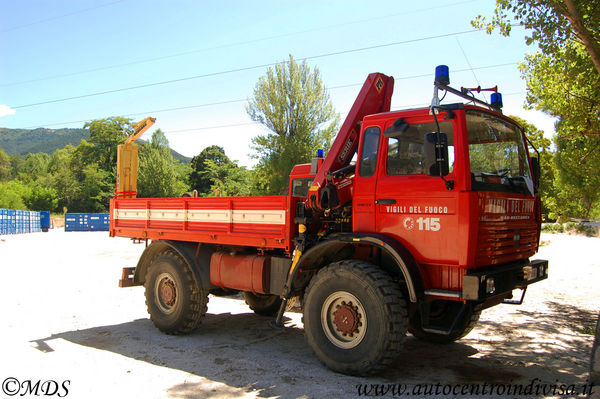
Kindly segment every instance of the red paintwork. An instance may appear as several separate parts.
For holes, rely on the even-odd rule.
[[[268,277],[268,257],[255,255],[239,255],[222,252],[217,252],[212,255],[210,265],[210,279],[212,284],[224,288],[234,289],[256,293],[267,293],[269,287],[265,277]]]
[[[376,174],[370,177],[361,177],[357,173],[333,182],[339,189],[340,203],[352,200],[352,227],[354,232],[384,234],[396,240],[407,248],[419,266],[426,288],[461,292],[463,276],[468,270],[528,258],[538,250],[541,217],[539,197],[499,192],[472,192],[465,117],[465,109],[478,109],[508,119],[500,114],[471,105],[454,111],[453,125],[454,135],[454,169],[445,179],[454,181],[454,189],[447,190],[441,178],[424,175],[387,175],[385,163],[389,138],[380,136]],[[165,239],[254,248],[260,252],[281,248],[291,257],[296,226],[294,222],[296,203],[302,201],[319,210],[319,190],[327,184],[328,173],[347,165],[354,152],[361,154],[363,133],[367,127],[378,126],[383,133],[397,118],[404,118],[408,124],[434,122],[428,108],[388,112],[394,79],[381,74],[370,74],[327,156],[322,162],[306,199],[292,196],[215,198],[111,199],[110,235],[140,238]],[[285,210],[285,224],[213,223],[206,221],[157,221],[114,219],[115,211],[121,209],[212,210]],[[211,277],[216,285],[263,293],[264,287],[255,280],[265,271],[259,266],[255,268],[255,258],[221,256],[211,266]],[[290,179],[312,177],[309,163],[294,167]],[[383,199],[394,200],[395,204],[387,205],[375,203]],[[444,120],[445,112],[439,112],[438,120]]]
[[[380,73],[373,73],[368,76],[333,143],[331,148],[316,175],[313,185],[317,189],[308,194],[315,194],[315,206],[320,208],[320,199],[319,190],[326,185],[328,173],[335,171],[349,164],[358,147],[359,139],[358,135],[361,121],[365,116],[389,111],[394,84],[394,78]],[[341,205],[351,200],[351,191],[339,192]]]
[[[388,139],[381,136],[377,172],[373,177],[361,177],[357,174],[354,179],[353,218],[353,231],[365,233],[376,232],[391,236],[400,242],[410,251],[421,268],[426,287],[459,292],[462,288],[462,277],[468,269],[492,265],[530,257],[537,251],[539,231],[535,197],[519,194],[488,192],[469,192],[471,187],[468,145],[466,141],[465,110],[455,110],[453,119],[455,156],[454,169],[445,179],[454,181],[454,189],[449,192],[441,178],[422,175],[387,175],[385,167]],[[429,115],[429,109],[419,109],[367,116],[363,121],[362,130],[377,125],[383,133],[397,118],[404,118],[408,124],[433,122],[433,116]],[[419,230],[419,218],[438,218],[440,230]],[[396,205],[376,205],[375,201],[381,199],[395,199]],[[519,230],[521,239],[517,248],[514,243],[514,230]],[[445,113],[440,113],[437,120],[443,120]],[[359,155],[362,148],[362,140],[359,147]]]
[[[279,248],[289,252],[293,249],[293,244],[295,205],[302,198],[285,196],[270,196],[266,197],[246,197],[162,198],[110,199],[110,236],[123,236],[137,238],[148,238],[152,240],[163,239],[230,245],[247,246],[267,249],[274,248]],[[129,220],[113,217],[117,209],[144,209],[179,210],[183,212],[189,210],[207,210],[240,211],[266,210],[285,211],[285,224],[222,223],[185,221],[147,221],[143,216],[138,220]]]

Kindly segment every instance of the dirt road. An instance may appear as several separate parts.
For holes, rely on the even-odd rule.
[[[518,397],[505,391],[509,385],[531,385],[533,397],[574,397],[571,387],[581,392],[588,377],[589,360],[600,299],[600,239],[561,235],[543,235],[544,245],[537,257],[550,260],[550,278],[531,287],[522,306],[503,305],[484,311],[477,329],[457,343],[443,346],[424,343],[409,335],[405,342],[404,354],[385,374],[374,378],[356,378],[333,373],[320,364],[304,341],[301,314],[288,312],[285,330],[271,329],[268,318],[255,316],[240,299],[211,297],[207,316],[200,330],[191,336],[174,337],[161,334],[152,325],[145,310],[143,287],[118,289],[117,282],[123,266],[134,266],[143,248],[123,238],[109,238],[105,232],[52,232],[0,237],[0,256],[2,320],[0,327],[0,381],[3,385],[0,397],[19,396],[28,385],[57,389],[54,397],[87,398],[123,397],[156,398],[359,398],[359,387],[388,387],[388,394],[380,397],[424,397],[463,396],[457,389],[480,388],[479,397]],[[492,395],[484,394],[484,383],[488,390],[496,388]],[[393,396],[392,389],[404,389],[400,395]]]

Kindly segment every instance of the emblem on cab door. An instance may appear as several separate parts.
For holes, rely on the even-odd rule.
[[[415,223],[413,218],[411,217],[405,217],[403,221],[403,225],[405,229],[410,231],[411,230],[414,228]]]

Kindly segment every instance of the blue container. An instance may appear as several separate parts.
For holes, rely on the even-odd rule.
[[[6,209],[0,209],[0,235],[8,234],[7,233],[7,217],[8,217]]]
[[[89,223],[88,223],[90,231],[109,231],[109,213],[95,213],[89,215]]]
[[[40,214],[40,226],[42,231],[46,232],[49,230],[50,226],[50,211],[41,211]]]
[[[34,216],[33,227],[32,227],[34,232],[40,232],[41,230],[41,225],[40,212],[38,211],[34,211],[33,214]]]
[[[71,213],[66,213],[65,216],[65,231],[79,231],[81,230],[80,225],[80,219],[79,214]]]
[[[31,232],[30,227],[30,211],[23,211],[23,224],[22,222],[23,228],[23,233],[29,233]]]
[[[16,234],[17,232],[16,223],[17,225],[17,211],[15,210],[9,209],[8,212],[8,228],[9,234]]]
[[[109,213],[67,213],[65,216],[65,231],[109,231]]]
[[[65,231],[89,231],[89,214],[85,213],[66,213],[65,216]]]

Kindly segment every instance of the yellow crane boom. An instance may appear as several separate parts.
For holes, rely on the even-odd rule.
[[[135,141],[155,123],[156,118],[148,117],[143,120],[133,124],[134,130],[132,134],[127,138],[125,142],[117,147],[117,177],[115,197],[124,198],[135,198],[137,193],[137,180],[138,158],[138,149]]]

